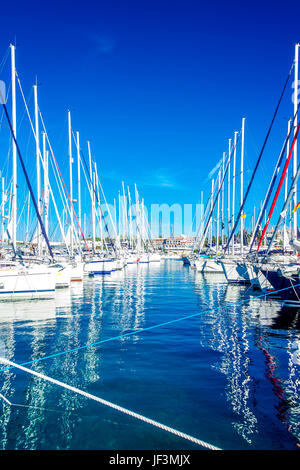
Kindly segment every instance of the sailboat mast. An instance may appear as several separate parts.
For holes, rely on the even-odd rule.
[[[242,118],[242,122],[241,143],[241,154],[240,175],[240,207],[244,206],[243,205],[243,184],[244,162],[244,144],[245,122],[245,118]],[[243,243],[244,223],[243,210],[241,214],[240,225],[240,247],[241,255],[243,255],[244,241]]]
[[[120,191],[118,191],[118,203],[119,207],[118,218],[118,232],[119,244],[121,241],[121,198]]]
[[[125,189],[124,182],[122,182],[123,196],[123,215],[124,229],[123,227],[124,235],[124,241],[126,238],[126,242],[128,242],[128,221],[127,206],[127,202],[125,193]]]
[[[76,138],[77,156],[77,181],[78,201],[78,219],[79,225],[81,228],[81,167],[80,150],[79,133],[77,130],[76,134]],[[80,234],[79,232],[79,236],[80,238]]]
[[[284,199],[286,203],[288,191],[288,169],[287,169],[285,181],[285,197]],[[286,248],[285,243],[285,235],[284,237],[286,230],[286,215],[284,220],[283,237],[283,250],[287,249]],[[288,124],[288,131],[287,135],[290,136],[291,120],[292,119],[289,119]],[[288,158],[289,152],[289,139],[287,143],[286,154],[286,158]]]
[[[298,104],[298,78],[299,56],[299,48],[300,44],[295,44],[295,51],[294,74],[294,94],[293,98],[294,104],[294,117],[295,115],[294,124],[294,136],[296,135],[298,118],[297,116]],[[293,177],[294,179],[297,171],[297,140],[295,143],[293,157]],[[293,215],[293,234],[295,239],[297,239],[297,211],[295,211]],[[296,184],[294,190],[293,198],[294,208],[297,204],[297,188]]]
[[[1,195],[2,193],[1,200],[1,217],[2,215],[1,222],[1,235],[2,245],[4,242],[4,232],[5,214],[5,180],[3,176],[1,179],[2,188]]]
[[[212,246],[212,240],[213,222],[213,212],[212,214],[210,224],[210,237],[209,242],[211,248]],[[212,179],[211,192],[211,202],[210,207],[211,205],[211,212],[213,209],[213,203],[214,185],[214,179]]]
[[[132,224],[132,213],[131,202],[131,198],[130,193],[129,186],[127,186],[128,198],[129,217],[129,245],[131,250],[133,247],[133,241]]]
[[[97,163],[95,162],[94,161],[95,180],[95,186],[97,197],[99,213],[99,219],[100,237],[100,243],[101,251],[103,251],[103,238],[102,221],[100,201],[100,200],[99,181],[97,169]]]
[[[222,192],[221,211],[221,246],[223,247],[224,243],[224,239],[223,241],[224,235],[224,190],[225,190],[224,186],[224,182],[223,181],[222,188]],[[222,180],[224,179],[225,161],[225,152],[223,152],[222,161]]]
[[[221,180],[221,169],[219,170],[218,179],[218,193],[217,212],[217,226],[216,245],[216,252],[218,255],[219,247],[219,232],[220,214],[220,192],[221,186],[220,188]]]
[[[37,186],[37,197],[38,209],[40,216],[42,212],[41,207],[41,185],[40,162],[40,157],[39,134],[39,127],[38,108],[37,87],[37,83],[33,86],[34,92],[34,98],[35,120],[35,131],[36,153],[36,164]],[[37,230],[37,249],[38,255],[41,255],[41,229],[38,223]]]
[[[230,166],[231,160],[231,139],[229,139],[228,152],[229,156],[228,171],[228,205],[227,209],[228,219],[227,223],[228,235],[228,239],[229,241],[230,233],[230,192],[231,194],[230,187],[230,174],[231,170]]]
[[[72,154],[72,149],[71,128],[71,114],[69,109],[68,111],[68,133],[69,155],[69,172],[70,194],[70,245],[70,255],[73,256],[74,247],[73,246],[73,211],[72,207],[73,203],[73,191],[72,170],[72,165],[73,161]]]
[[[204,223],[203,218],[203,191],[201,191],[200,198],[200,232],[202,236],[203,231],[203,227]]]
[[[45,216],[44,220],[45,226],[45,230],[48,237],[49,227],[49,215],[48,211],[49,201],[49,185],[48,164],[48,157],[49,153],[46,149],[46,135],[44,131],[42,134],[43,148],[44,170],[44,205],[45,209],[44,212]]]
[[[12,163],[13,169],[12,192],[12,211],[11,211],[12,229],[11,237],[14,250],[16,250],[17,234],[17,148],[15,140],[13,138],[12,147]],[[12,97],[12,129],[15,139],[17,138],[16,119],[16,80],[15,57],[15,46],[11,44],[10,46],[11,52],[11,75]]]
[[[95,252],[95,199],[93,185],[93,178],[92,163],[90,147],[90,143],[91,142],[87,141],[88,151],[89,163],[90,177],[91,185],[90,192],[91,196],[92,216],[92,249],[93,255]]]
[[[139,200],[137,188],[136,183],[135,186],[135,192],[136,210],[136,224],[137,234],[136,232],[137,238],[137,243],[136,248],[137,246],[137,251],[140,252],[141,250],[141,243],[140,224],[140,215]]]
[[[233,165],[233,170],[232,189],[232,227],[234,226],[235,206],[235,184],[236,174],[235,176],[236,168],[236,152],[237,136],[238,132],[235,131],[234,134],[234,146]],[[233,234],[232,249],[232,253],[234,256],[234,236]]]

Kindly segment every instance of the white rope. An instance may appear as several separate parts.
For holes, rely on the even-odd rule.
[[[210,450],[222,450],[217,447],[189,435],[153,420],[142,415],[110,402],[74,387],[52,378],[45,375],[24,367],[18,364],[12,362],[4,358],[0,357],[0,362],[17,368],[32,375],[34,375],[40,378],[59,386],[74,392],[95,401],[140,420],[187,440],[192,442],[202,447],[206,448]]]

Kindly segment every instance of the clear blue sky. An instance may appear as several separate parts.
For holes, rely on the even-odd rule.
[[[128,1],[124,0],[71,2],[61,1],[41,2],[17,1],[12,4],[5,2],[1,4],[1,23],[0,56],[3,57],[11,41],[17,43],[17,67],[27,97],[37,75],[39,86],[39,103],[48,127],[54,149],[67,179],[67,156],[67,109],[71,108],[73,129],[79,130],[83,147],[86,140],[91,140],[92,151],[97,161],[102,182],[109,200],[116,196],[123,179],[127,185],[136,182],[147,203],[197,203],[201,191],[209,188],[208,174],[227,149],[228,140],[241,125],[241,118],[246,116],[246,184],[263,141],[284,82],[293,60],[295,42],[300,41],[300,3],[292,2],[287,5],[275,2],[167,1]],[[255,191],[249,203],[259,205],[282,144],[288,120],[293,110],[291,99],[291,82],[263,161]]]

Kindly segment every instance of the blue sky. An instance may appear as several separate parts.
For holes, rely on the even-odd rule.
[[[242,117],[246,117],[246,132],[245,187],[261,147],[284,82],[293,60],[295,43],[300,40],[300,6],[295,2],[290,3],[288,8],[274,2],[253,2],[249,3],[212,1],[207,4],[197,1],[87,1],[78,3],[54,0],[48,3],[15,1],[11,7],[8,3],[1,5],[1,23],[0,56],[2,60],[11,40],[17,44],[17,66],[26,96],[30,96],[33,104],[31,89],[37,75],[39,85],[39,102],[57,158],[67,179],[67,109],[71,109],[73,130],[79,130],[83,149],[85,140],[91,140],[92,150],[107,197],[111,202],[121,187],[121,181],[131,185],[136,182],[147,204],[156,203],[195,203],[199,201],[201,189],[207,192],[210,185],[208,175],[228,148],[228,138],[232,138],[234,131],[240,129]],[[249,199],[249,211],[263,199],[266,181],[270,178],[286,132],[287,121],[293,110],[291,99],[292,90],[290,83],[258,175],[255,190]],[[23,133],[22,149],[27,149],[28,138]]]

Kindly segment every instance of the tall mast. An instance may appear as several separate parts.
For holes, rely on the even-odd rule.
[[[245,122],[245,118],[242,118],[241,149],[241,167],[240,173],[241,171],[240,178],[240,205],[242,208],[243,202],[243,182],[244,162],[244,140]],[[243,210],[241,214],[240,225],[240,243],[241,255],[243,255],[243,241],[244,223]]]
[[[130,249],[134,248],[133,247],[132,232],[132,221],[131,204],[131,200],[129,186],[127,186],[128,196],[129,215],[129,241]]]
[[[228,152],[229,156],[228,171],[228,209],[227,207],[228,219],[227,223],[228,225],[228,239],[229,241],[230,233],[230,191],[230,172],[231,154],[231,139],[229,139]],[[228,244],[228,241],[227,242]]]
[[[210,242],[210,247],[212,247],[212,239],[213,223],[213,213],[211,218],[210,225],[210,237],[209,244]],[[211,211],[213,208],[213,202],[214,186],[214,179],[212,179],[211,192]]]
[[[70,253],[72,257],[73,255],[73,204],[73,192],[72,171],[72,165],[73,161],[72,154],[72,150],[71,129],[71,114],[69,109],[68,112],[68,132],[69,154],[69,166],[70,198],[70,249]]]
[[[39,125],[38,108],[37,87],[37,83],[33,85],[34,93],[34,98],[35,120],[35,130],[36,152],[36,164],[37,186],[37,198],[38,210],[40,215],[42,214],[41,205],[41,184],[40,161],[40,156],[39,133]],[[39,223],[37,226],[37,249],[38,255],[41,255],[41,228]]]
[[[4,232],[5,214],[5,181],[4,177],[1,177],[2,190],[1,191],[2,196],[1,197],[1,216],[2,214],[1,223],[1,235],[2,245],[4,242]]]
[[[142,239],[144,242],[144,243],[146,242],[145,231],[145,223],[144,206],[144,198],[142,198],[141,205],[141,227]]]
[[[12,225],[12,231],[11,235],[13,248],[16,250],[17,234],[17,171],[17,149],[16,144],[13,138],[12,147],[12,155],[13,159],[12,163],[13,169],[12,195],[12,209],[11,213]],[[11,44],[10,46],[11,50],[11,71],[12,93],[12,127],[13,133],[16,139],[17,135],[16,122],[16,80],[15,57],[15,46]]]
[[[81,170],[80,163],[81,165],[80,154],[80,146],[79,137],[79,133],[77,130],[76,134],[76,138],[77,156],[77,171],[78,199],[78,219],[79,225],[81,228]],[[80,236],[80,230],[79,228],[79,238]]]
[[[90,147],[90,143],[89,141],[87,142],[88,150],[89,163],[90,177],[91,185],[90,192],[91,196],[92,214],[92,240],[92,250],[94,254],[95,252],[95,199],[93,185],[93,178],[92,163]]]
[[[115,232],[116,238],[117,236],[117,213],[116,202],[116,198],[114,198],[114,224],[116,229]]]
[[[44,217],[45,223],[45,230],[48,237],[49,227],[49,196],[49,184],[48,163],[48,157],[49,153],[46,149],[46,135],[44,131],[42,135],[43,144],[43,148],[44,170],[44,205],[45,211],[44,209],[45,219]]]
[[[120,191],[118,191],[118,203],[119,207],[118,218],[118,230],[119,244],[121,241],[121,198]]]
[[[300,44],[295,44],[295,51],[294,74],[294,95],[293,99],[294,103],[294,137],[296,132],[298,119],[297,115],[298,101],[298,77],[299,55],[299,48]],[[294,147],[293,162],[293,177],[294,179],[297,171],[297,140]],[[293,215],[293,234],[295,239],[297,239],[297,211],[295,211]],[[297,185],[294,189],[293,199],[294,207],[297,205]]]
[[[237,136],[238,132],[234,132],[234,146],[233,165],[233,170],[232,189],[232,227],[234,226],[235,206],[235,182],[236,174],[235,176],[236,170],[236,150]],[[234,236],[233,234],[232,249],[232,253],[234,256]]]
[[[125,189],[124,182],[122,182],[123,196],[123,221],[124,225],[123,229],[124,233],[124,240],[125,238],[127,242],[128,240],[128,226],[127,207],[127,202],[125,193]]]
[[[220,195],[221,173],[221,169],[219,170],[218,179],[218,192],[217,211],[217,229],[216,248],[216,253],[218,253],[219,249],[219,234],[220,210]]]
[[[203,225],[204,221],[203,220],[203,191],[201,191],[200,198],[200,232],[202,235],[203,231]]]
[[[222,188],[222,193],[221,212],[221,245],[223,248],[224,240],[223,241],[224,234],[224,183],[223,181]],[[225,161],[225,152],[223,152],[222,161],[222,180],[224,179]]]
[[[285,196],[284,200],[286,201],[287,200],[288,188],[288,169],[287,169],[285,181]],[[286,222],[287,218],[285,216],[284,223],[283,242],[283,247],[284,251],[286,249],[285,242],[285,236],[284,236],[286,229]],[[286,158],[288,158],[289,152],[289,143],[290,145],[289,139],[287,143],[286,154]],[[288,136],[290,135],[291,121],[291,119],[289,119],[288,124]]]
[[[137,236],[137,251],[140,252],[141,250],[141,242],[140,225],[140,213],[139,204],[139,200],[136,183],[135,185],[135,192],[136,210],[136,218]]]
[[[94,171],[95,185],[95,189],[97,192],[97,198],[99,213],[99,219],[100,237],[100,241],[101,251],[103,251],[103,239],[102,224],[102,220],[100,202],[99,182],[99,181],[97,169],[97,164],[98,163],[94,162]]]

